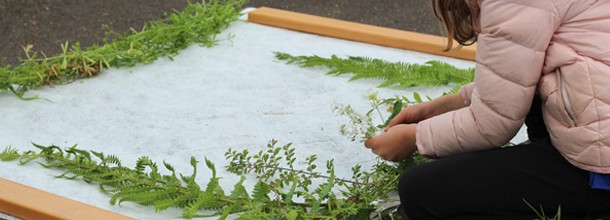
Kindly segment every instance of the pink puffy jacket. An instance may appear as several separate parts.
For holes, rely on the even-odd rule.
[[[536,91],[544,101],[543,114],[553,144],[570,163],[582,169],[599,173],[610,173],[610,0],[471,0],[471,8],[481,10],[473,13],[473,18],[479,17],[481,32],[478,36],[478,46],[474,82],[461,89],[460,93],[467,107],[431,118],[418,124],[416,137],[418,149],[421,154],[440,157],[471,151],[486,149],[504,145],[517,133],[524,121]]]

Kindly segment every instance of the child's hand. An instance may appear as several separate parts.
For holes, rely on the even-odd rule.
[[[465,107],[462,99],[459,94],[452,94],[450,95],[442,96],[431,101],[419,103],[404,109],[395,117],[391,120],[387,127],[383,130],[387,132],[391,128],[399,124],[408,124],[417,123],[426,119],[451,111],[461,108]]]
[[[397,115],[391,120],[387,127],[384,128],[384,132],[388,132],[389,129],[399,124],[408,124],[417,123],[430,117],[429,113],[430,111],[430,107],[428,101],[423,103],[419,103],[404,109]]]
[[[415,138],[417,124],[399,124],[390,128],[384,133],[370,139],[365,142],[365,147],[371,149],[373,153],[379,155],[382,159],[397,162],[405,159],[413,154],[417,150]]]

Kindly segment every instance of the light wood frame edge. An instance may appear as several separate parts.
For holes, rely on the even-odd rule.
[[[61,219],[72,219],[103,220],[114,219],[112,220],[134,219],[129,217],[73,200],[30,187],[16,182],[0,178],[0,212],[23,219],[46,219],[50,220]]]
[[[248,21],[261,24],[309,33],[361,42],[390,47],[403,49],[450,57],[468,60],[474,60],[476,55],[476,45],[462,47],[461,49],[445,52],[446,38],[438,36],[375,26],[306,14],[265,7],[261,7],[248,13]]]

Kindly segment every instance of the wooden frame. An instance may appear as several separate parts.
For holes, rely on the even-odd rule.
[[[262,7],[248,13],[248,21],[261,24],[332,37],[397,48],[462,59],[470,60],[474,60],[476,55],[476,45],[469,46],[447,52],[442,51],[446,48],[446,38],[443,37],[412,32],[357,23],[293,12],[265,7]]]

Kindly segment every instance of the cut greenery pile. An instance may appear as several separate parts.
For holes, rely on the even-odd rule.
[[[246,150],[240,152],[229,149],[225,154],[230,163],[227,170],[243,177],[228,194],[220,185],[215,166],[206,159],[206,166],[213,172],[205,188],[195,182],[198,160],[191,157],[192,175],[178,174],[171,164],[163,161],[164,172],[160,171],[158,165],[145,156],[141,157],[133,168],[125,167],[117,156],[72,147],[65,149],[55,146],[34,145],[40,152],[28,151],[20,152],[13,148],[6,148],[0,155],[2,161],[17,161],[22,165],[35,161],[47,168],[58,169],[66,172],[57,177],[69,179],[81,179],[88,183],[99,185],[102,191],[111,195],[110,203],[132,202],[155,207],[156,211],[162,211],[172,207],[182,209],[182,218],[217,216],[222,219],[233,213],[239,213],[239,219],[369,219],[372,213],[382,215],[393,215],[382,212],[376,204],[388,200],[388,195],[395,191],[398,177],[406,168],[428,161],[423,157],[416,156],[400,163],[392,163],[379,160],[370,171],[362,171],[360,164],[352,167],[353,174],[351,180],[335,177],[333,160],[327,161],[325,172],[319,172],[316,166],[316,155],[307,156],[302,163],[294,163],[304,157],[295,155],[295,151],[290,143],[279,147],[276,141],[271,141],[265,150],[252,155]],[[30,51],[30,47],[24,47],[27,58],[17,67],[5,66],[0,67],[0,90],[11,92],[23,99],[26,91],[50,84],[62,84],[81,78],[94,76],[105,68],[131,66],[141,63],[149,63],[161,57],[177,55],[180,50],[194,43],[212,47],[216,41],[215,36],[239,16],[239,10],[245,1],[239,0],[211,0],[206,3],[190,4],[183,11],[172,14],[166,19],[150,23],[140,30],[127,34],[109,33],[114,40],[82,50],[77,43],[71,46],[64,44],[62,54],[52,57]],[[335,56],[329,58],[299,56],[277,53],[277,58],[306,67],[323,66],[331,69],[329,74],[355,74],[351,79],[369,78],[386,80],[381,86],[432,86],[448,84],[455,84],[457,88],[473,79],[473,70],[462,70],[437,61],[431,61],[424,65],[401,63],[391,63],[383,60],[360,57],[339,58]],[[351,120],[349,124],[341,126],[341,132],[353,140],[364,140],[379,132],[399,111],[408,105],[422,100],[419,94],[413,93],[413,99],[402,97],[381,99],[373,92],[369,97],[372,109],[364,114],[360,114],[347,105],[336,107],[337,112]],[[246,176],[255,174],[258,180],[251,193],[242,185]],[[373,115],[379,115],[379,123],[374,122]],[[387,117],[382,114],[388,110],[391,114]],[[307,164],[303,168],[294,164]]]

